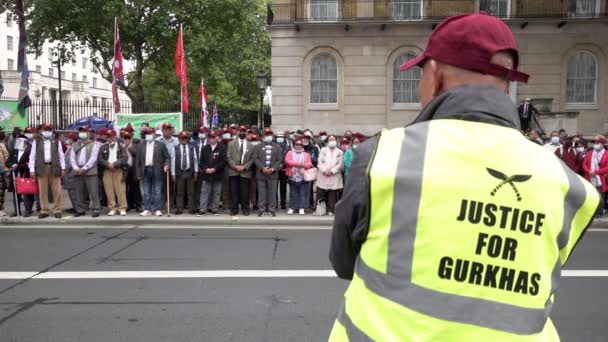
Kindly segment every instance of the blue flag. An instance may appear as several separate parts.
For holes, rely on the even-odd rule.
[[[218,112],[217,105],[214,104],[212,119],[212,127],[219,127],[219,117]]]

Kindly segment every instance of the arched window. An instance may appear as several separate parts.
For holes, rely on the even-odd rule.
[[[321,54],[313,58],[311,65],[310,86],[311,94],[311,103],[337,103],[337,80],[338,76],[336,60],[330,54]]]
[[[579,51],[572,56],[568,61],[567,70],[566,95],[566,102],[570,104],[592,104],[596,103],[597,69],[597,59],[591,52],[585,51]]]
[[[415,57],[413,54],[405,53],[396,58],[393,68],[393,103],[405,103],[407,104],[420,102],[419,95],[419,84],[421,77],[421,68],[415,67],[409,70],[402,72],[399,70],[401,65],[407,61]]]

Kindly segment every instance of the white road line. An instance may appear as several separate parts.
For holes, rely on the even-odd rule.
[[[335,278],[337,274],[332,270],[211,270],[207,271],[199,270],[191,271],[90,271],[68,272],[50,272],[39,274],[36,272],[0,272],[0,280],[20,280],[29,278],[42,280],[57,279],[166,279],[189,278]],[[608,277],[608,270],[563,270],[561,276],[570,278],[593,277]]]
[[[250,226],[246,224],[238,225],[239,224],[225,225],[214,225],[210,226],[204,225],[199,226],[191,225],[176,225],[174,226],[155,224],[136,226],[122,226],[114,225],[110,226],[94,225],[89,226],[81,225],[26,225],[6,226],[0,227],[0,230],[43,229],[52,229],[95,230],[124,229],[137,228],[143,230],[149,229],[168,230],[180,229],[187,230],[300,230],[304,231],[313,230],[332,230],[332,226],[330,224],[326,225],[319,225],[319,223],[311,223],[311,225],[291,225],[293,226],[282,225]]]
[[[586,232],[608,232],[608,229],[604,228],[591,228],[586,230],[588,231]]]

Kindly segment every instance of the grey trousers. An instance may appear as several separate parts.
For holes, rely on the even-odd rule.
[[[262,212],[267,211],[273,212],[277,210],[277,201],[278,183],[278,179],[271,179],[268,177],[260,177],[258,174],[257,180],[258,202],[258,211]]]
[[[101,208],[99,194],[99,178],[97,175],[91,176],[87,176],[83,175],[81,176],[75,176],[74,179],[76,190],[78,206],[76,209],[81,213],[86,212],[88,208],[93,212],[99,212]],[[90,206],[87,200],[85,194],[87,194],[90,201]]]
[[[193,202],[194,187],[193,186],[194,183],[193,178],[193,174],[189,172],[188,173],[184,173],[179,174],[176,178],[176,209],[184,209],[184,201],[187,196],[187,201],[189,209],[194,209]]]
[[[204,213],[208,210],[217,211],[219,210],[220,199],[222,192],[223,180],[215,181],[211,181],[203,180],[201,189],[199,202],[200,204],[200,211]],[[209,203],[209,199],[211,199],[211,203]]]

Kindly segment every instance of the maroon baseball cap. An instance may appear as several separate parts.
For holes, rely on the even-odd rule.
[[[443,63],[464,69],[499,77],[512,81],[527,83],[530,76],[517,70],[519,62],[519,52],[511,29],[499,19],[484,12],[457,15],[445,19],[433,32],[430,37],[425,51],[419,56],[408,61],[401,66],[399,70],[404,71],[416,66],[421,66],[427,59],[431,58]],[[510,69],[490,62],[492,58],[497,52],[512,51],[514,59],[514,68]]]

